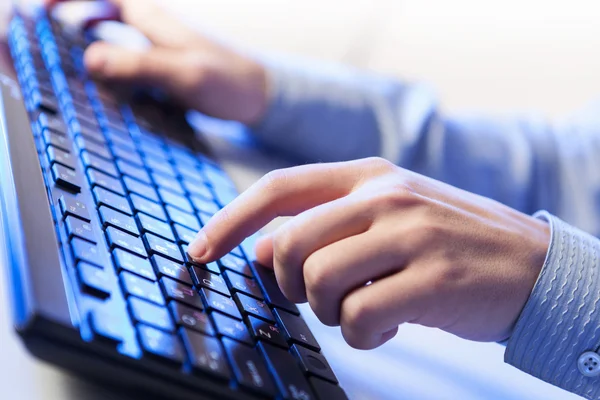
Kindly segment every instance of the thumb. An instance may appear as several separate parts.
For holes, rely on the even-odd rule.
[[[256,261],[262,265],[273,269],[273,241],[271,235],[264,235],[257,239],[256,244],[255,250],[256,254]]]
[[[85,53],[84,62],[89,73],[101,79],[139,83],[143,83],[168,89],[174,86],[176,78],[181,71],[181,65],[175,61],[181,58],[181,54],[177,55],[173,50],[157,48],[141,51],[137,51],[103,42],[97,42],[90,45]]]

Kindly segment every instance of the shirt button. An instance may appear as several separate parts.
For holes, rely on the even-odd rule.
[[[578,360],[578,369],[584,376],[589,377],[596,377],[600,375],[600,355],[595,352],[587,351],[589,352],[582,353]]]

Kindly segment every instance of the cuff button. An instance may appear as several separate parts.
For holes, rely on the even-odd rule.
[[[588,351],[582,354],[581,355],[578,360],[578,368],[581,374],[587,377],[596,377],[600,375],[600,355],[595,352]]]

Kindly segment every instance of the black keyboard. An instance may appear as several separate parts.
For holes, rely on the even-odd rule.
[[[15,323],[28,348],[37,356],[78,373],[118,386],[127,393],[149,393],[167,398],[212,399],[343,399],[347,398],[296,306],[282,295],[271,271],[253,262],[252,237],[215,263],[197,264],[186,256],[186,247],[209,218],[238,194],[233,184],[185,120],[185,113],[156,92],[109,87],[87,77],[83,64],[83,51],[92,39],[85,34],[72,34],[44,13],[35,17],[15,16],[10,25],[9,42],[20,90],[8,78],[1,77],[2,103],[0,118],[0,162],[4,231],[9,255],[8,264],[13,290]]]

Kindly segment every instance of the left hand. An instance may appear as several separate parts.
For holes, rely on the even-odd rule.
[[[393,337],[401,323],[409,322],[442,329],[467,339],[483,341],[501,341],[509,336],[542,268],[550,239],[549,227],[546,223],[493,201],[403,169],[381,159],[371,158],[351,162],[309,165],[271,172],[214,216],[203,229],[189,249],[190,255],[200,262],[207,262],[218,258],[277,216],[296,216],[258,243],[257,256],[260,263],[273,266],[282,291],[291,300],[298,303],[308,301],[319,319],[327,325],[340,325],[345,339],[351,346],[362,349],[377,347]]]

